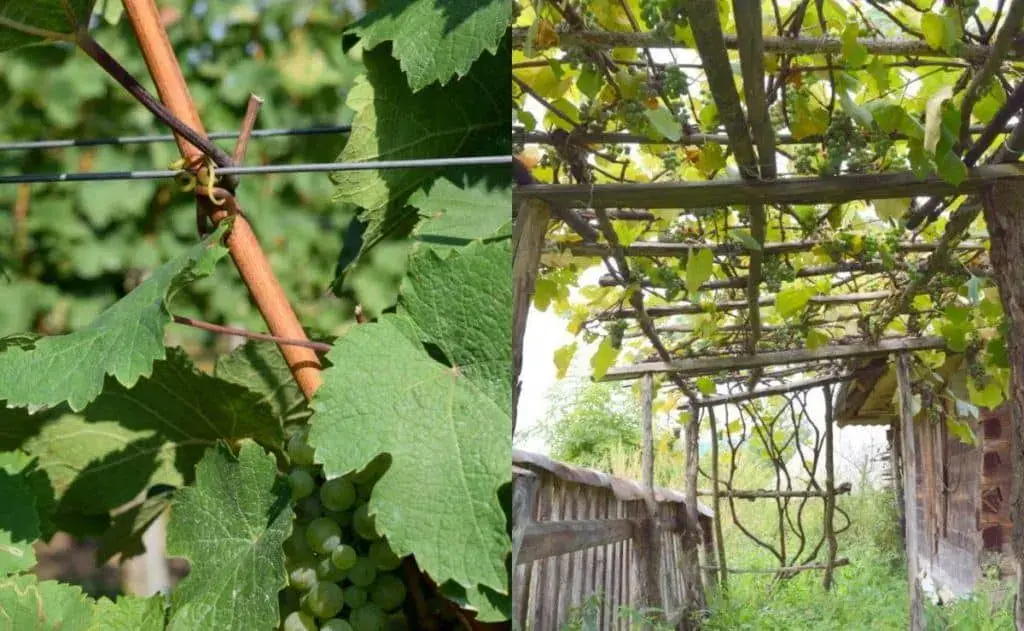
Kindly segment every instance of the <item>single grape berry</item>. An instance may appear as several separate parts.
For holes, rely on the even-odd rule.
[[[289,480],[292,491],[292,498],[293,502],[300,500],[310,495],[315,488],[316,484],[314,478],[306,468],[296,467],[289,474]]]
[[[354,609],[351,614],[349,620],[351,625],[355,631],[381,631],[386,620],[386,616],[379,606],[372,603],[367,603],[362,606]]]
[[[306,529],[306,536],[311,548],[318,554],[330,554],[335,548],[341,544],[341,539],[342,531],[339,525],[328,517],[319,517],[310,522]]]
[[[350,582],[357,586],[366,587],[372,584],[377,574],[375,565],[368,557],[360,557],[348,572],[348,578]]]
[[[349,622],[340,618],[334,618],[324,621],[320,626],[320,631],[353,631],[353,629]]]
[[[289,573],[289,582],[290,586],[299,591],[307,591],[313,588],[317,583],[317,574],[316,569],[311,563],[303,563],[292,568]]]
[[[330,560],[339,570],[346,571],[351,569],[356,562],[358,558],[356,551],[353,547],[345,544],[340,544],[331,551]]]
[[[285,619],[282,627],[282,631],[317,631],[317,627],[313,618],[304,612],[295,611],[288,615]]]
[[[400,607],[405,600],[407,592],[404,584],[401,579],[393,575],[387,574],[378,577],[371,589],[370,597],[372,602],[380,606],[383,611],[392,611]]]
[[[369,597],[366,589],[355,585],[351,585],[344,589],[345,602],[352,608],[358,608],[367,602]]]
[[[293,465],[302,466],[310,466],[314,464],[314,450],[306,441],[306,431],[299,431],[289,439],[286,449],[287,454]]]
[[[316,564],[316,571],[318,580],[329,582],[338,582],[345,578],[346,571],[337,567],[332,561],[329,555],[318,560]]]
[[[312,614],[321,619],[332,618],[340,612],[344,605],[344,597],[343,590],[336,583],[318,583],[303,599],[303,606]]]
[[[384,539],[372,542],[368,551],[368,556],[375,564],[379,570],[388,571],[396,569],[401,564],[401,560],[391,549]]]
[[[313,559],[314,553],[307,540],[305,527],[298,524],[294,524],[292,533],[284,543],[283,547],[286,557],[294,562]]]
[[[345,478],[335,478],[326,482],[321,486],[319,495],[322,503],[327,510],[334,511],[343,511],[352,507],[356,500],[356,490],[351,481]]]

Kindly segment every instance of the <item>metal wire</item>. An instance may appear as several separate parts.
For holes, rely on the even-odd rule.
[[[307,173],[367,170],[384,170],[408,168],[436,168],[450,166],[470,166],[512,164],[511,154],[490,156],[363,162],[322,163],[284,165],[242,166],[219,168],[215,170],[217,174],[229,175]],[[133,180],[147,180],[172,178],[181,171],[163,170],[143,171],[58,173],[31,174],[0,176],[0,184],[17,184]]]
[[[90,147],[112,145],[125,145],[170,142],[176,140],[173,134],[129,136],[92,139],[74,139],[7,142],[0,143],[0,152],[81,147]],[[249,136],[256,138],[261,138],[285,136],[301,136],[349,133],[352,125],[336,125],[304,128],[288,128],[253,130]],[[228,131],[209,134],[211,140],[234,139],[240,135],[240,131]]]

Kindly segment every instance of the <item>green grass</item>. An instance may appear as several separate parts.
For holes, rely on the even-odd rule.
[[[788,580],[774,580],[771,574],[729,574],[728,593],[708,594],[709,615],[704,628],[713,631],[827,631],[831,630],[884,631],[907,629],[908,617],[908,594],[906,568],[892,493],[854,482],[855,492],[839,498],[839,505],[850,517],[850,527],[838,536],[839,556],[850,558],[850,565],[836,569],[832,592],[822,590],[822,570],[805,571]],[[977,596],[940,607],[926,605],[928,631],[997,631],[1013,629],[1012,600],[993,583],[983,586]],[[757,546],[733,524],[727,502],[722,501],[723,529],[728,566],[769,568],[778,565],[776,558]],[[736,501],[736,512],[741,523],[761,537],[778,539],[778,517],[773,500]],[[769,488],[773,472],[769,465],[748,454],[734,481],[735,488]],[[677,455],[661,452],[658,464],[658,484],[683,490],[683,470]],[[822,500],[810,500],[803,510],[808,544],[813,545],[822,533]],[[631,454],[619,454],[612,458],[614,475],[640,479],[638,459]],[[840,529],[846,521],[837,514],[836,525]],[[825,559],[824,548],[818,555],[819,562]],[[789,545],[796,544],[791,532]],[[706,472],[710,463],[701,462]]]

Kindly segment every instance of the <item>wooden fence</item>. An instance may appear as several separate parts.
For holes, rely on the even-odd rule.
[[[707,558],[713,558],[709,508],[698,504],[702,538],[688,517],[682,493],[655,488],[652,498],[640,483],[581,468],[569,466],[537,454],[513,450],[514,497],[514,569],[513,576],[514,628],[520,631],[560,631],[582,604],[593,596],[601,596],[596,627],[603,630],[630,629],[628,621],[616,618],[622,606],[638,611],[653,606],[661,610],[676,627],[685,628],[684,615],[690,595],[703,592],[698,559],[701,546]]]

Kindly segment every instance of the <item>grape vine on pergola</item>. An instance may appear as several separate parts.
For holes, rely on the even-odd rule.
[[[636,380],[663,393],[665,403],[691,410],[686,429],[688,506],[696,510],[699,410],[776,395],[791,397],[849,381],[858,365],[868,358],[898,356],[904,383],[913,357],[918,376],[940,367],[947,352],[963,354],[971,367],[970,404],[990,408],[1011,399],[1015,441],[1023,432],[1024,377],[1009,370],[1024,359],[1018,344],[1024,324],[1024,255],[1024,129],[1018,123],[1024,103],[1024,46],[1021,42],[1024,0],[977,2],[792,0],[788,1],[553,0],[521,3],[513,56],[514,137],[524,169],[516,193],[516,362],[530,301],[570,316],[570,329],[588,341],[602,340],[592,364],[597,379]],[[826,499],[826,533],[836,504],[831,458],[831,419],[826,419],[826,489],[806,492]],[[607,269],[597,285],[580,291],[584,304],[570,305],[568,288],[596,261]],[[911,628],[922,628],[922,615],[912,579]],[[836,561],[833,532],[825,568],[827,588]],[[555,352],[561,371],[570,361],[575,344]],[[1024,524],[1024,506],[1014,489],[1013,520]],[[1015,556],[1024,559],[1024,542],[1013,539]],[[719,479],[712,473],[717,518]],[[956,429],[968,440],[972,431],[961,423]],[[1015,447],[1014,468],[1024,466]],[[1018,597],[1018,629],[1024,603]]]

